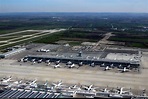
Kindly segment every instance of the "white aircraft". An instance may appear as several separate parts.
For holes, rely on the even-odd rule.
[[[73,68],[77,65],[73,64],[72,65],[68,65],[68,68]]]
[[[117,69],[122,72],[128,72],[132,70],[130,70],[125,67],[122,69]]]
[[[80,61],[79,66],[82,66],[83,64],[83,62],[81,62]]]
[[[28,58],[24,58],[23,61],[23,62],[27,62],[28,60]]]
[[[131,88],[130,90],[123,91],[124,87],[120,87],[122,88],[118,89],[118,93],[121,94],[130,93],[131,92]]]
[[[48,85],[48,81],[46,79],[46,83],[45,81],[44,86],[47,86]]]
[[[60,63],[60,60],[58,60],[57,62],[56,60],[56,65]]]
[[[24,58],[20,58],[22,59],[18,60],[18,62],[23,62]]]
[[[37,80],[36,78],[35,80],[30,83],[29,85],[35,84]]]
[[[18,84],[22,83],[22,80],[13,82],[14,84]]]
[[[120,64],[119,67],[120,68],[123,66]]]
[[[126,67],[130,68],[132,66],[129,65]]]
[[[12,77],[11,76],[7,79],[3,79],[2,82],[7,83],[9,81],[11,81]]]
[[[101,65],[101,66],[105,66],[105,63],[104,63],[102,64]]]
[[[6,88],[19,87],[22,82],[22,80],[18,81],[16,81],[12,83],[5,87]]]
[[[36,63],[35,61],[31,63],[33,64],[32,65]]]
[[[48,62],[47,65],[48,66],[52,63]]]
[[[67,65],[71,65],[72,63],[73,62],[69,61],[68,60]]]
[[[93,67],[95,66],[94,62],[89,65]]]
[[[63,84],[62,80],[56,83],[52,83],[53,86],[54,84],[54,88],[58,88],[63,86],[65,86],[61,84]]]
[[[39,49],[41,50],[37,50],[37,52],[49,52],[51,50],[47,49]]]
[[[92,85],[82,87],[86,89],[84,90],[91,91],[95,91],[96,88],[91,88],[93,87],[93,83]]]
[[[104,70],[104,71],[112,69],[113,68],[111,68],[108,66],[106,66]]]
[[[114,66],[114,64],[109,65],[113,68]]]
[[[42,59],[38,60],[38,63],[41,63],[42,61]]]
[[[70,86],[69,89],[76,89],[77,87],[77,85],[73,85],[75,86]]]
[[[51,60],[46,60],[46,63],[49,63],[50,61]]]
[[[32,88],[37,87],[36,81],[38,80],[36,79],[29,84],[31,88],[32,87],[34,87]]]
[[[56,64],[58,65],[53,65],[54,68],[61,68],[60,64]]]
[[[32,59],[31,62],[34,62],[35,60],[36,59]]]

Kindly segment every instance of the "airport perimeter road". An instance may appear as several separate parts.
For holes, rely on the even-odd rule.
[[[55,82],[61,80],[66,83],[75,84],[79,84],[77,83],[83,84],[90,85],[88,84],[93,84],[97,86],[106,86],[108,85],[110,87],[123,87],[141,90],[144,89],[148,89],[148,83],[147,85],[148,80],[148,76],[146,75],[148,71],[148,70],[143,71],[142,74],[136,74],[118,73],[113,72],[95,71],[90,70],[74,69],[60,68],[54,69],[48,66],[42,66],[28,65],[28,67],[26,63],[26,65],[15,65],[13,64],[17,61],[15,60],[0,60],[1,65],[0,66],[0,76],[8,76],[13,75],[11,76],[16,77],[21,79],[25,78],[26,79],[34,79],[36,78],[41,81],[45,81],[47,80],[53,82]]]
[[[107,32],[109,33],[106,33],[104,38],[98,41],[94,47],[92,48],[94,51],[97,47],[98,46],[102,43],[103,43],[107,42],[107,38],[108,39],[113,35],[112,32]]]

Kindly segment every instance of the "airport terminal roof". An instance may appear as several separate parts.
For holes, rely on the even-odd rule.
[[[97,54],[83,54],[83,52],[81,56],[79,56],[79,53],[63,53],[61,54],[55,54],[49,55],[51,54],[47,55],[28,55],[28,57],[37,58],[47,58],[51,59],[64,60],[74,60],[83,61],[87,61],[102,62],[108,62],[123,63],[138,64],[139,64],[139,61],[137,60],[114,60],[103,58],[105,59],[100,58],[101,53],[100,55],[99,53]]]

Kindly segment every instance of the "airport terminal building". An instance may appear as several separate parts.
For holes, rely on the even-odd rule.
[[[113,50],[105,49],[107,50],[96,52],[82,52],[82,51],[75,53],[77,52],[67,52],[63,53],[62,51],[62,53],[58,52],[49,52],[49,53],[45,55],[46,54],[38,55],[29,55],[24,58],[26,58],[31,61],[33,59],[38,60],[42,59],[43,61],[50,60],[50,62],[61,61],[59,62],[66,63],[70,61],[73,63],[78,64],[81,62],[82,62],[82,63],[87,65],[88,64],[94,63],[95,65],[99,65],[104,64],[110,66],[112,63],[115,67],[116,66],[122,65],[124,67],[129,66],[129,65],[134,68],[138,68],[140,66],[141,56],[141,52],[139,51],[123,50]]]

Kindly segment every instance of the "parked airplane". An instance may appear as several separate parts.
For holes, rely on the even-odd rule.
[[[95,63],[93,61],[90,65],[90,66],[94,67],[95,65]]]
[[[41,63],[42,61],[42,59],[38,60],[38,63]]]
[[[130,68],[132,66],[129,65],[126,67]]]
[[[54,68],[61,68],[60,64],[56,64],[58,65],[53,65]]]
[[[47,49],[39,49],[41,50],[37,50],[37,52],[49,52],[51,50]]]
[[[79,66],[82,66],[83,64],[83,62],[81,62],[80,61]]]
[[[132,94],[129,92],[131,92],[131,88],[130,90],[123,91],[124,87],[122,87],[118,89],[117,88],[118,94],[123,94],[128,93]]]
[[[54,88],[58,88],[63,86],[65,86],[61,84],[63,84],[62,80],[56,83],[52,83],[53,86],[54,84]]]
[[[120,68],[123,66],[120,64],[119,67]]]
[[[71,65],[73,63],[70,61],[68,61],[66,65]]]
[[[38,80],[36,79],[29,84],[31,88],[36,88],[37,86],[36,81]]]
[[[104,62],[103,64],[100,65],[104,67],[105,65],[105,64]]]
[[[122,69],[117,69],[122,72],[128,72],[132,70],[130,70],[125,67]]]
[[[107,65],[104,69],[104,71],[112,69],[113,68],[111,68],[108,66]]]
[[[77,85],[73,85],[75,86],[70,86],[69,89],[76,89],[77,87]]]
[[[52,63],[48,62],[47,65],[48,66]]]
[[[24,60],[24,58],[20,58],[22,59],[18,60],[18,62],[23,62]]]
[[[56,61],[55,65],[56,64],[57,66],[60,62],[60,61],[61,60]]]
[[[47,86],[48,85],[48,81],[46,79],[46,83],[45,81],[44,86]]]
[[[114,64],[109,65],[113,68],[114,68]]]
[[[68,65],[68,68],[73,68],[77,66],[74,64],[70,65]]]
[[[13,82],[14,84],[18,84],[22,83],[22,80]]]
[[[97,91],[95,89],[97,88],[93,88],[93,84],[91,85],[82,87],[86,89],[84,90],[91,91]]]
[[[33,64],[32,65],[36,63],[35,61],[31,63]]]
[[[2,82],[7,83],[9,81],[11,81],[12,77],[11,76],[7,79],[2,79]]]
[[[29,86],[30,85],[35,84],[37,80],[36,78],[34,81],[30,82]]]
[[[51,60],[46,60],[46,63],[49,63],[50,61]]]
[[[23,62],[27,62],[28,60],[28,58],[24,58],[23,61]]]
[[[34,62],[35,60],[36,59],[32,59],[31,62]]]
[[[106,88],[99,90],[106,93],[110,93],[108,92],[111,91]]]

